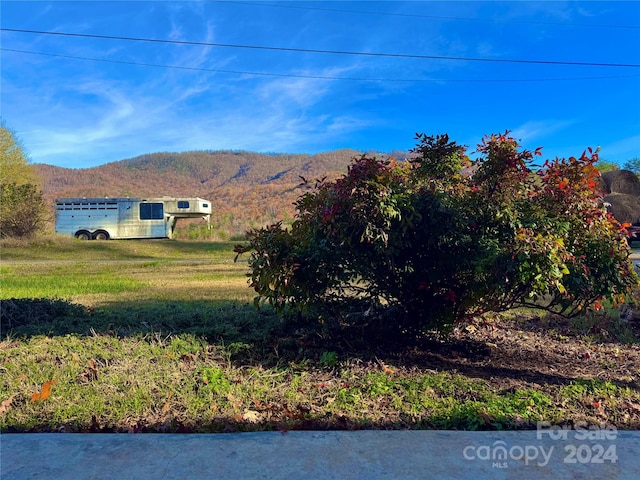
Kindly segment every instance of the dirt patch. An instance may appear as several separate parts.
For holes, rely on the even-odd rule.
[[[528,324],[511,320],[496,324],[470,325],[458,332],[457,339],[439,349],[420,352],[415,358],[422,366],[459,372],[470,377],[482,378],[498,388],[542,388],[546,385],[567,385],[575,380],[601,380],[636,389],[640,388],[640,345],[611,342],[594,341],[588,336],[578,338],[568,332],[562,333],[562,329],[544,327],[535,320],[529,320]],[[460,345],[470,345],[460,353]]]
[[[586,320],[570,320],[555,316],[513,315],[488,321],[476,320],[458,328],[449,336],[426,335],[410,341],[377,335],[362,339],[352,338],[346,333],[327,342],[302,336],[295,344],[313,348],[318,351],[335,350],[343,357],[359,358],[366,361],[381,360],[402,368],[446,371],[484,380],[497,389],[543,389],[548,385],[564,386],[576,381],[597,380],[640,391],[640,322],[630,322],[603,314]]]

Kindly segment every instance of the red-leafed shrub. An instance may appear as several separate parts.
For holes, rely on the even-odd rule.
[[[250,251],[250,283],[260,299],[281,308],[307,309],[320,306],[339,307],[355,300],[394,314],[381,317],[405,329],[435,328],[445,330],[466,317],[526,305],[570,316],[605,299],[620,301],[637,283],[624,230],[602,205],[599,174],[594,166],[598,153],[584,153],[580,158],[556,159],[534,167],[533,160],[541,149],[531,152],[521,149],[517,141],[506,134],[487,136],[477,148],[478,159],[470,160],[463,147],[449,141],[448,135],[431,136],[419,135],[413,158],[406,161],[384,161],[363,156],[354,160],[346,175],[332,182],[321,181],[296,201],[296,218],[289,230],[277,224],[247,232],[247,247],[238,247],[239,252]]]

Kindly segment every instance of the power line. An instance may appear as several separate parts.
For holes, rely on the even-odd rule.
[[[435,83],[446,82],[455,83],[517,83],[563,81],[594,80],[628,78],[638,78],[640,75],[600,76],[584,77],[562,78],[520,79],[440,79],[436,78],[428,79],[371,78],[361,77],[344,77],[315,75],[285,74],[219,69],[214,69],[198,67],[194,67],[116,60],[47,53],[4,48],[0,48],[1,51],[78,60],[120,64],[149,67],[196,71],[245,75],[300,78],[309,79],[336,80],[378,82]]]
[[[117,40],[182,45],[250,49],[277,51],[285,51],[301,53],[314,53],[344,55],[358,56],[404,58],[459,61],[491,62],[496,63],[506,63],[550,65],[609,67],[640,68],[640,64],[604,63],[536,60],[514,59],[496,59],[476,57],[461,57],[426,55],[389,53],[357,52],[349,51],[314,49],[307,49],[287,47],[274,47],[254,45],[227,44],[219,43],[155,39],[135,37],[127,37],[108,35],[84,34],[61,32],[55,32],[5,28],[0,28],[0,31],[44,35]]]
[[[212,0],[212,3],[226,3],[239,4],[303,10],[320,11],[344,13],[350,13],[370,15],[412,18],[419,18],[441,20],[448,20],[477,22],[500,23],[526,24],[535,25],[602,28],[623,29],[640,29],[640,26],[628,25],[594,24],[553,22],[533,21],[529,21],[509,19],[497,19],[447,16],[416,14],[412,14],[389,12],[361,11],[330,8],[310,7],[295,5],[279,5],[260,2],[250,2],[231,0]]]

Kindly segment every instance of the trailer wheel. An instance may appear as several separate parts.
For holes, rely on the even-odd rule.
[[[79,239],[80,240],[91,240],[92,238],[92,234],[91,236],[90,232],[84,231],[79,231],[75,233],[75,238]]]
[[[101,231],[97,231],[94,235],[94,238],[97,240],[102,240],[100,241],[109,240],[109,237],[110,239],[108,232],[99,230]]]

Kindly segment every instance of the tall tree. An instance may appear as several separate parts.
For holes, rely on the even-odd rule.
[[[14,183],[18,185],[27,184],[33,184],[37,183],[37,177],[35,169],[31,164],[23,146],[13,131],[7,127],[4,121],[0,121],[0,184],[4,185]]]
[[[2,122],[0,126],[0,234],[1,238],[10,237],[17,237],[21,238],[33,236],[44,225],[45,209],[43,197],[37,183],[37,177],[34,167],[30,164],[23,147],[13,132]]]
[[[636,157],[634,158],[626,161],[623,167],[625,170],[629,170],[631,171],[635,174],[640,176],[640,157]]]

